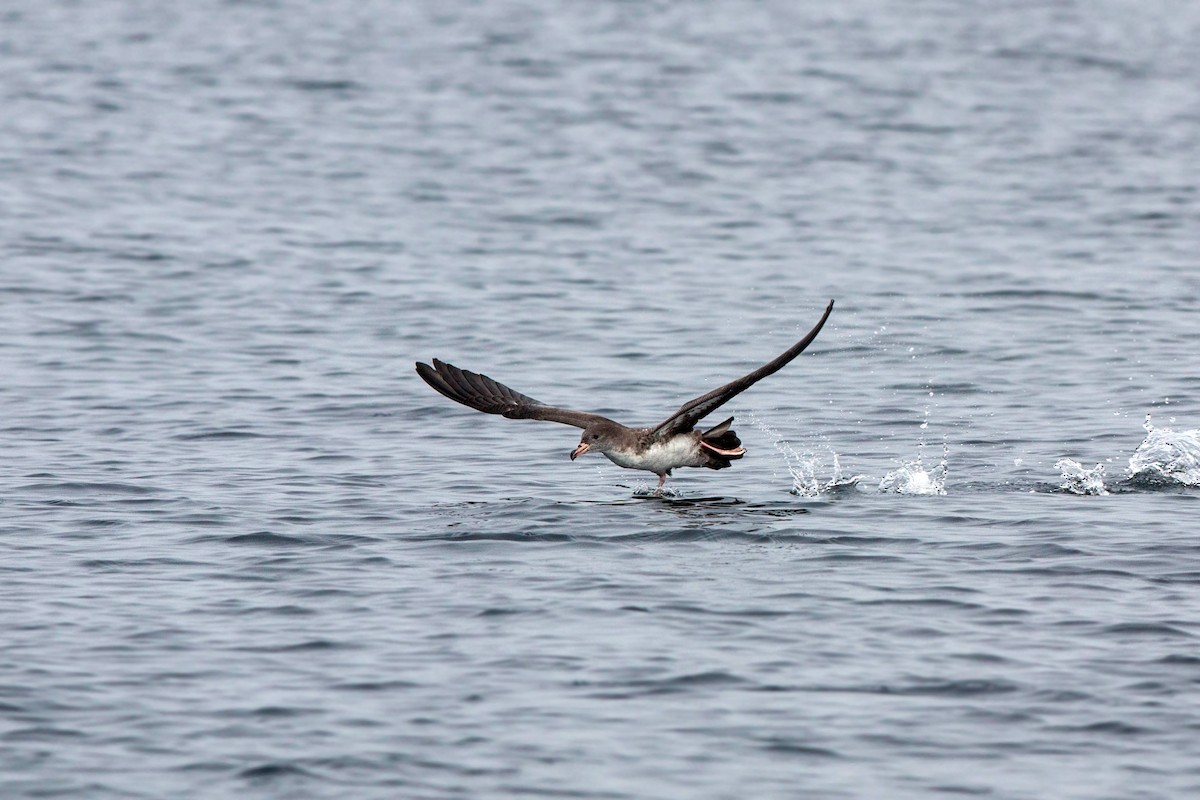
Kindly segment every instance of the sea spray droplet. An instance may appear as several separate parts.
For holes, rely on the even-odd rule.
[[[1097,463],[1096,467],[1090,470],[1086,469],[1078,462],[1072,459],[1064,458],[1055,463],[1055,468],[1060,471],[1063,482],[1059,488],[1074,494],[1100,496],[1109,494],[1104,484],[1103,478],[1105,469],[1103,464]]]

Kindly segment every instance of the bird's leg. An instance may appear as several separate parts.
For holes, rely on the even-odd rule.
[[[654,492],[656,495],[661,493],[663,489],[667,475],[664,473],[658,474],[659,479],[657,487]]]

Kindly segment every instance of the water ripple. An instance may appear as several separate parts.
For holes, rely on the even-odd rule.
[[[0,497],[0,797],[171,797],[927,797],[934,794],[1170,798],[1195,796],[1200,718],[1194,707],[1200,546],[1196,544],[1197,248],[1195,4],[878,4],[688,4],[176,3],[25,3],[0,15],[1,401],[5,478]],[[838,308],[811,350],[726,406],[749,453],[730,470],[677,469],[662,496],[645,477],[598,459],[567,460],[578,430],[475,413],[428,391],[411,364],[436,355],[494,374],[531,395],[643,426],[763,362],[797,339],[831,296]]]

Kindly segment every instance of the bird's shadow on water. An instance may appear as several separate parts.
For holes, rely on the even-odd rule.
[[[690,516],[709,513],[735,512],[739,515],[793,516],[811,513],[809,508],[794,501],[755,502],[743,500],[737,497],[716,495],[695,497],[669,493],[660,494],[635,492],[630,498],[606,503],[613,506],[657,503],[662,509]]]
[[[812,513],[811,507],[821,501],[801,501],[797,498],[774,501],[747,501],[737,497],[717,495],[685,496],[670,491],[661,495],[636,491],[629,497],[602,499],[565,499],[526,497],[513,497],[494,500],[439,504],[428,508],[424,532],[413,531],[409,538],[436,541],[467,541],[488,540],[562,542],[615,542],[632,540],[705,540],[730,537],[759,539],[768,538],[761,523],[755,526],[754,518],[792,518]]]

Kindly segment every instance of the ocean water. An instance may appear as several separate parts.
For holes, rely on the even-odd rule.
[[[1200,796],[1200,171],[1200,5],[1184,0],[977,3],[325,2],[55,2],[6,2],[0,16],[0,798],[927,798],[1180,798]],[[831,297],[836,311],[810,351],[727,406],[749,454],[727,471],[678,470],[663,497],[649,495],[655,479],[592,457],[570,462],[577,429],[479,414],[434,394],[412,368],[437,356],[541,399],[644,425],[781,352],[806,331]]]

